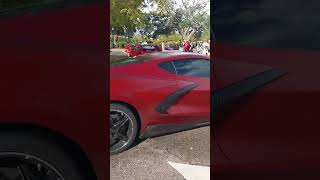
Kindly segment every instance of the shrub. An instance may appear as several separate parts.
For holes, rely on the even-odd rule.
[[[126,43],[128,42],[122,41],[120,42],[118,42],[118,44],[117,48],[124,48]]]

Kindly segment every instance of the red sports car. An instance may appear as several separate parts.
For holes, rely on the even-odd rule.
[[[144,138],[156,136],[202,126],[209,124],[210,116],[210,60],[208,57],[190,53],[166,52],[147,53],[135,59],[125,59],[113,62],[111,63],[110,96],[111,100],[110,115],[110,149],[111,153],[117,153],[128,149],[137,138]]]

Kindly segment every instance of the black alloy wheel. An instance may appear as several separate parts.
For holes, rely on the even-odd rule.
[[[59,171],[54,167],[47,162],[44,161],[31,155],[21,153],[7,152],[3,152],[1,153],[0,154],[0,179],[3,180],[65,180],[65,179]]]
[[[110,153],[113,154],[119,153],[124,151],[128,149],[133,143],[136,139],[137,135],[137,120],[135,116],[131,110],[127,107],[121,104],[111,104],[110,109]]]
[[[68,153],[64,150],[63,146],[61,146],[56,142],[42,134],[33,133],[19,130],[0,130],[0,180],[67,180],[71,179],[84,180],[88,179],[88,174],[83,173],[83,169],[72,155]]]

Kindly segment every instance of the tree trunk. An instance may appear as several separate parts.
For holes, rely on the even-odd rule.
[[[195,31],[196,30],[192,30],[190,33],[190,28],[188,27],[189,28],[185,28],[181,30],[182,36],[184,40],[190,41],[191,37],[194,35]]]
[[[196,30],[193,30],[188,34],[186,40],[187,38],[189,42],[191,38],[194,34],[196,32],[194,31]]]
[[[115,34],[113,39],[115,47],[116,46],[117,48],[118,42],[118,36],[119,35]]]
[[[183,40],[186,40],[187,35],[189,28],[186,28],[182,29],[181,33],[182,33]]]

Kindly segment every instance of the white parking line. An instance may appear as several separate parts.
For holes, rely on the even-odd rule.
[[[210,180],[210,167],[204,166],[191,165],[185,164],[169,162],[168,160],[168,163],[182,175],[187,180]]]

